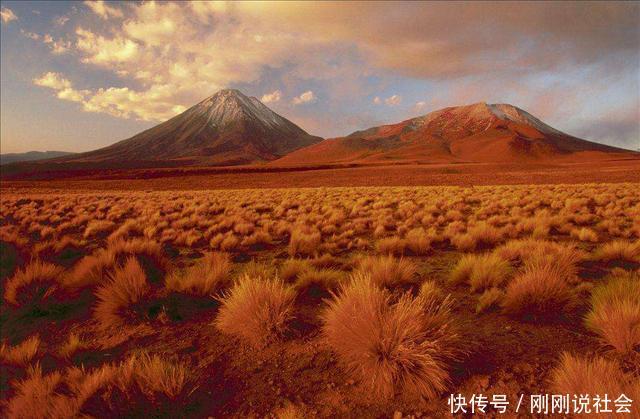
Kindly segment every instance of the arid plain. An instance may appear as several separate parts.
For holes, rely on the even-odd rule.
[[[492,186],[471,186],[462,179],[482,179],[478,173],[441,172],[441,176],[456,176],[462,186],[414,186],[334,187],[326,170],[235,174],[231,189],[218,189],[227,173],[150,176],[112,174],[112,180],[4,181],[2,197],[2,365],[2,393],[7,417],[37,417],[45,408],[48,416],[177,416],[374,417],[395,415],[429,417],[448,415],[449,394],[506,395],[512,414],[520,394],[621,393],[636,401],[640,395],[638,348],[640,344],[640,190],[635,166],[629,162],[626,170],[584,170],[586,184],[544,170],[548,185],[496,185],[505,172],[497,172]],[[370,178],[353,174],[384,172],[384,167],[330,169],[363,184]],[[395,167],[396,178],[377,176],[378,182],[408,182],[420,167]],[[265,176],[278,176],[282,187],[317,179],[319,188],[274,188],[276,180],[266,180],[269,189],[250,189],[265,182]],[[533,183],[542,180],[523,168],[516,183]]]

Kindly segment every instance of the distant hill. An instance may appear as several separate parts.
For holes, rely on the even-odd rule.
[[[406,162],[424,163],[429,162],[537,162],[560,158],[609,158],[618,153],[629,154],[633,152],[588,141],[574,137],[553,128],[527,112],[513,105],[478,103],[471,105],[445,108],[425,115],[394,124],[375,127],[353,133],[345,137],[329,139],[294,152],[272,163],[274,165],[299,165],[304,164]]]
[[[29,161],[34,161],[66,156],[74,155],[75,153],[70,152],[58,151],[30,151],[23,153],[10,153],[0,154],[0,164],[7,164],[16,162]]]
[[[273,160],[300,148],[319,142],[322,138],[310,135],[290,121],[274,112],[254,97],[247,97],[238,90],[228,89],[217,93],[169,120],[130,138],[101,149],[55,160],[59,163],[94,163],[102,167],[125,165],[130,167],[137,162],[144,163],[155,162],[161,165],[173,164],[238,165]]]

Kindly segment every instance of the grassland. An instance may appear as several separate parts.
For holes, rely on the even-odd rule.
[[[558,393],[626,393],[631,399],[640,400],[640,185],[636,183],[457,187],[388,187],[182,191],[53,190],[36,188],[35,184],[5,186],[1,200],[0,227],[2,298],[0,358],[2,415],[10,418],[96,416],[367,417],[393,416],[437,417],[446,415],[448,393],[505,394],[514,402],[520,394]]]

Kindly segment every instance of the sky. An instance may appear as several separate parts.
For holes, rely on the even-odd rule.
[[[2,1],[0,5],[1,38],[0,143],[2,153],[36,150],[89,151],[122,140],[171,117],[224,88],[235,88],[260,100],[310,133],[329,138],[373,126],[402,121],[440,108],[481,102],[508,103],[522,108],[552,126],[574,136],[630,149],[640,148],[640,3],[636,2],[406,2],[283,3],[247,2],[22,2]]]

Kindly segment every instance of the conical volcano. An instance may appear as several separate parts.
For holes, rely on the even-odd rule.
[[[103,164],[126,162],[182,161],[186,164],[210,164],[223,165],[244,164],[276,159],[290,152],[320,141],[320,137],[312,136],[290,121],[274,112],[254,97],[249,97],[234,88],[220,91],[167,121],[127,139],[101,149],[57,160],[67,162],[99,162]]]

